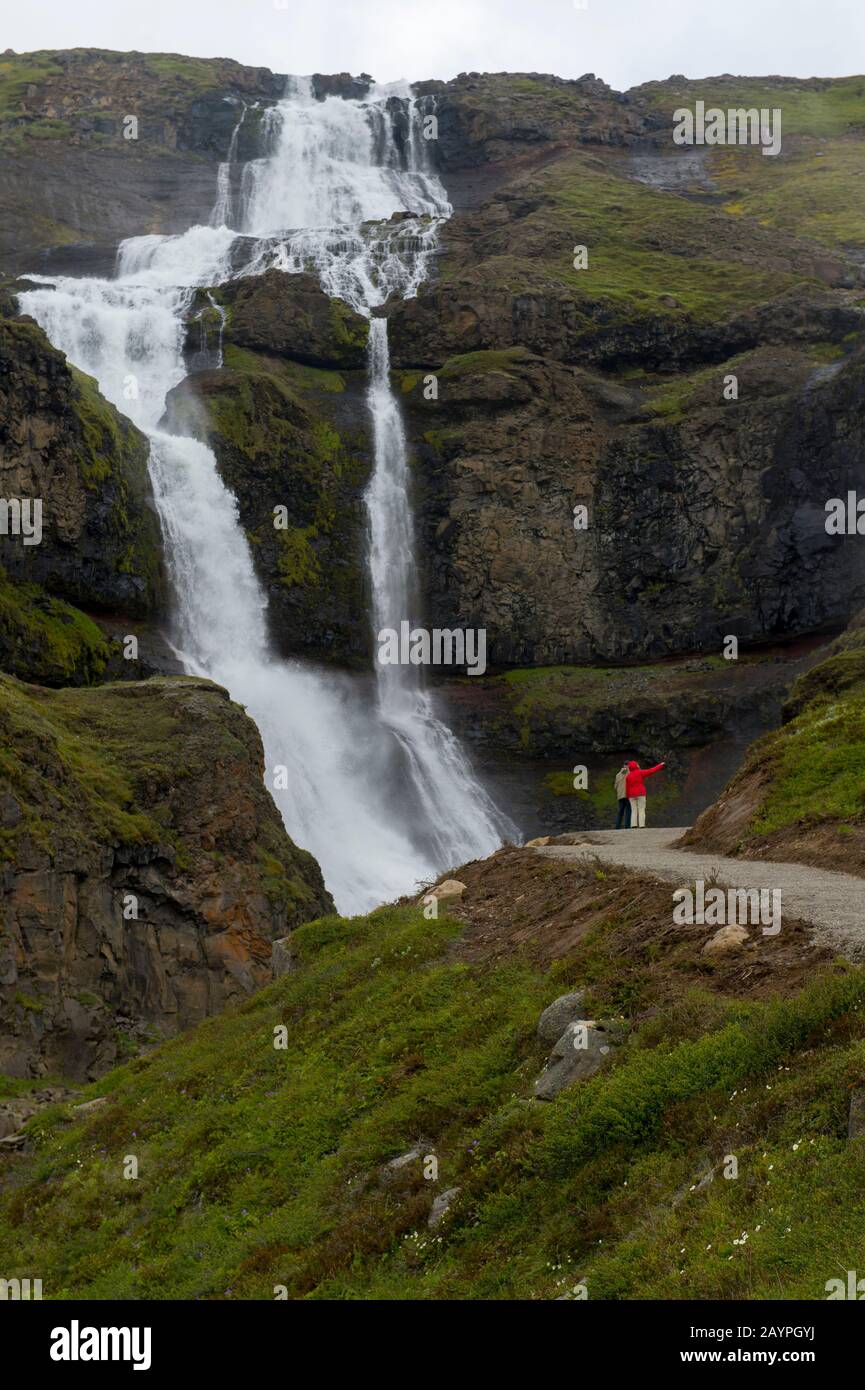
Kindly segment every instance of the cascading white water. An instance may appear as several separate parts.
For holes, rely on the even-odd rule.
[[[365,102],[313,98],[308,86],[298,81],[290,97],[267,114],[269,153],[243,170],[240,228],[196,227],[178,237],[134,237],[121,246],[114,280],[54,279],[20,296],[21,308],[35,317],[75,364],[96,377],[104,394],[150,435],[151,472],[177,604],[173,637],[186,669],[224,684],[248,709],[263,736],[270,786],[292,838],[316,855],[340,911],[360,911],[405,892],[456,862],[491,852],[511,828],[476,780],[452,732],[438,719],[416,667],[377,667],[377,703],[371,707],[359,682],[273,657],[267,637],[266,604],[233,498],[221,482],[211,449],[195,439],[163,432],[160,428],[166,393],[183,378],[183,323],[194,289],[229,279],[239,250],[245,275],[274,265],[289,272],[315,268],[325,289],[368,315],[392,293],[415,294],[435,246],[437,220],[450,211],[443,188],[423,165],[415,105],[408,90],[376,92]],[[376,464],[367,495],[374,629],[415,618],[414,547],[406,441],[398,406],[390,388],[386,320],[371,319],[369,402]],[[393,122],[408,116],[408,134],[399,150]],[[417,221],[380,225],[400,210],[417,213]],[[230,182],[220,178],[217,202],[230,209]],[[287,787],[273,777],[277,767],[287,768]]]
[[[217,227],[231,224],[233,219],[233,202],[232,173],[236,158],[239,135],[247,113],[247,107],[244,102],[240,116],[232,132],[226,159],[218,167],[216,200],[210,218],[210,225]]]

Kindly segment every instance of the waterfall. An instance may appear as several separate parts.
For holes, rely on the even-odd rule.
[[[220,163],[218,170],[216,200],[210,218],[210,226],[229,225],[232,221],[233,209],[232,171],[235,163],[239,134],[247,112],[247,105],[243,103],[240,117],[233,129],[225,162]]]
[[[418,106],[408,88],[374,89],[364,101],[314,100],[308,83],[298,79],[287,97],[265,115],[265,155],[245,166],[238,196],[230,198],[230,177],[220,180],[215,211],[237,209],[238,226],[197,226],[176,237],[142,236],[122,243],[113,280],[29,277],[43,286],[20,294],[20,304],[77,366],[97,378],[102,393],[151,437],[150,468],[175,598],[171,637],[187,671],[219,681],[245,706],[262,734],[270,788],[292,839],[316,855],[340,911],[361,911],[406,892],[462,860],[491,853],[514,829],[489,800],[452,731],[439,719],[418,667],[377,667],[374,700],[362,680],[275,658],[268,642],[265,595],[257,578],[235,500],[220,480],[213,452],[198,439],[167,433],[160,426],[167,392],[184,377],[184,319],[194,291],[228,279],[274,266],[289,273],[313,269],[325,290],[370,317],[368,401],[376,461],[366,497],[374,631],[417,616],[415,544],[407,446],[399,408],[390,386],[386,320],[372,314],[392,293],[414,295],[434,254],[439,220],[450,212],[446,194],[425,159]],[[409,135],[397,142],[394,116],[407,119]],[[417,214],[407,221],[390,221],[394,212]]]

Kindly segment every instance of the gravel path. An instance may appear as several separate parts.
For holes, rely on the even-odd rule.
[[[683,886],[701,879],[706,883],[716,874],[719,885],[730,887],[780,889],[782,921],[785,915],[812,924],[819,940],[824,941],[849,959],[865,960],[865,879],[850,875],[792,863],[731,858],[722,855],[671,848],[673,842],[685,832],[685,827],[614,831],[586,831],[580,844],[537,847],[536,853],[555,859],[590,860],[597,856],[606,861],[641,870]]]

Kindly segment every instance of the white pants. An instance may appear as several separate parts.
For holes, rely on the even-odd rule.
[[[645,827],[645,819],[646,795],[635,797],[629,797],[631,811],[631,828]]]

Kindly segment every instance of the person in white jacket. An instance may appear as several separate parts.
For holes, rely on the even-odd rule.
[[[626,792],[626,779],[629,771],[628,764],[624,763],[615,778],[615,788],[618,801],[618,811],[615,829],[630,828],[631,822],[631,804]]]

